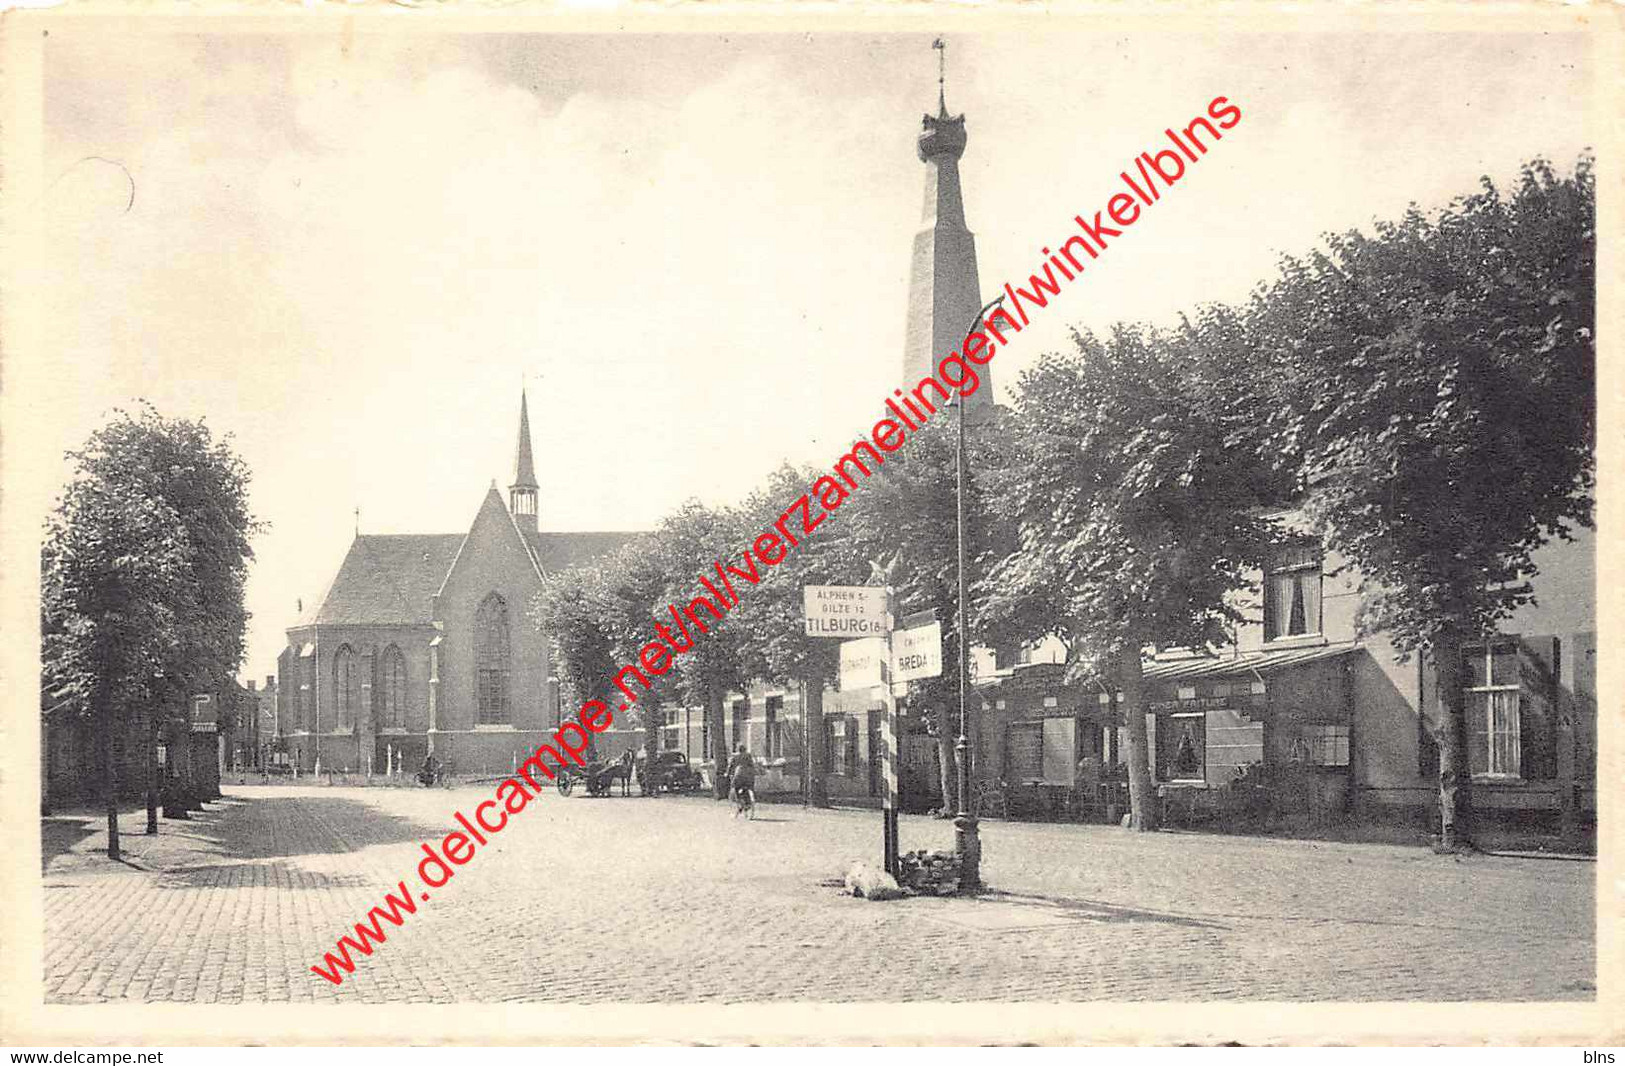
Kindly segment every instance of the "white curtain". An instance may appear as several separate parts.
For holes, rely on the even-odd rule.
[[[1270,618],[1269,635],[1273,637],[1288,636],[1294,590],[1296,582],[1292,574],[1272,576],[1269,602]]]
[[[1303,603],[1304,633],[1319,633],[1321,629],[1320,619],[1321,581],[1319,572],[1308,571],[1299,573],[1295,578],[1301,593]]]

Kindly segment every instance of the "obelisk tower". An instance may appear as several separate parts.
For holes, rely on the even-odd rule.
[[[901,385],[905,392],[935,370],[941,357],[960,350],[982,304],[973,234],[966,225],[958,162],[967,144],[964,116],[949,116],[945,101],[945,57],[941,40],[934,43],[939,52],[939,113],[935,116],[924,114],[916,151],[927,169],[922,224],[914,239]],[[982,383],[968,401],[967,413],[993,403],[990,367],[976,368]]]

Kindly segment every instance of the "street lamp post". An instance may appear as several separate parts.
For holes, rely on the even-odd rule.
[[[967,606],[966,520],[965,493],[967,476],[965,438],[967,398],[961,395],[957,400],[956,495],[959,681],[959,734],[955,747],[957,766],[957,812],[954,820],[956,855],[959,861],[959,888],[963,891],[972,891],[982,886],[979,872],[981,851],[977,816],[968,809],[968,794],[970,790],[970,747],[968,739],[969,667],[969,638]],[[966,335],[966,340],[982,327],[986,314],[1001,303],[1004,297],[1000,296],[982,307]]]

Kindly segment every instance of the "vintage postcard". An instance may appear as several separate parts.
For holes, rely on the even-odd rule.
[[[1489,8],[776,8],[545,10],[12,10],[0,25],[5,275],[0,297],[5,836],[10,847],[0,1038],[13,1045],[589,1043],[1620,1043],[1618,513],[1604,476],[1618,441],[1618,288],[1619,9],[1535,4]]]

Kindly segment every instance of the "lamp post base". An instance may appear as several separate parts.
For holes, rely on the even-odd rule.
[[[981,847],[978,828],[978,818],[969,814],[959,814],[954,818],[955,834],[955,850],[959,863],[959,889],[963,892],[974,891],[982,887],[980,876]]]

